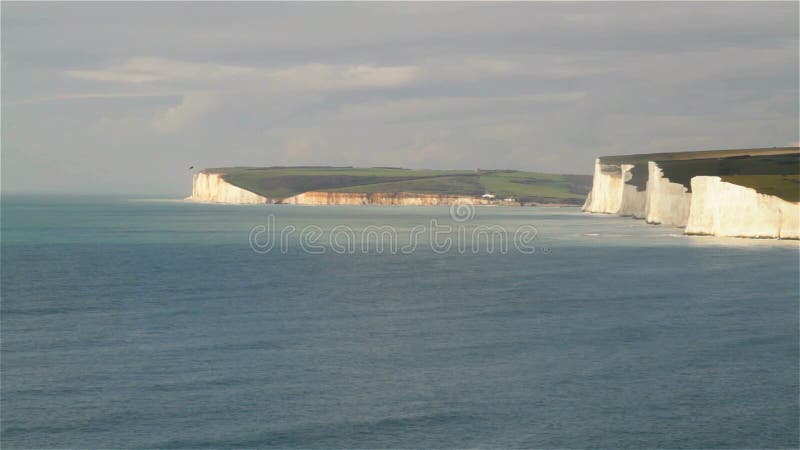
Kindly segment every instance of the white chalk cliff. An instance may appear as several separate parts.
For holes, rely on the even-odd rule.
[[[599,157],[596,161],[592,189],[583,207],[584,212],[613,214],[643,218],[649,223],[684,228],[686,234],[760,238],[800,239],[800,204],[787,201],[775,196],[759,193],[754,189],[722,181],[719,176],[696,176],[691,178],[691,191],[681,184],[673,182],[666,178],[657,162],[648,161],[648,177],[645,191],[637,191],[636,187],[625,182],[631,179],[630,172],[633,166],[628,164],[605,164]]]
[[[692,195],[686,187],[679,183],[675,183],[663,176],[663,172],[656,162],[648,161],[648,178],[646,192],[646,209],[645,220],[652,224],[659,224],[676,227],[685,227],[687,223],[692,199]]]
[[[645,190],[640,190],[635,186],[628,183],[632,178],[632,172],[635,165],[625,164],[621,164],[621,171],[623,183],[620,204],[617,214],[624,216],[631,216],[635,218],[644,218],[646,213],[647,194]]]
[[[618,214],[624,216],[631,216],[637,218],[644,218],[646,210],[646,191],[640,191],[633,185],[626,183],[632,179],[633,165],[627,164],[616,165],[612,164],[603,164],[598,158],[596,161],[592,188],[583,207],[584,211],[596,213]]]
[[[258,204],[271,203],[267,198],[226,182],[223,178],[222,174],[201,172],[194,175],[192,195],[186,199],[198,202],[211,203],[242,204]]]
[[[621,171],[619,166],[602,164],[599,158],[595,162],[595,168],[593,178],[593,186],[583,206],[583,210],[587,212],[598,213],[616,214],[619,210],[622,199],[623,181]]]
[[[488,200],[476,197],[452,195],[408,193],[357,193],[310,191],[282,199],[271,199],[241,188],[225,181],[222,174],[201,172],[194,175],[192,195],[187,200],[204,203],[253,204],[278,203],[301,205],[393,205],[416,206],[430,206],[460,204],[491,204]]]
[[[287,204],[310,205],[391,205],[414,206],[433,206],[459,204],[490,204],[487,200],[475,197],[450,195],[408,193],[357,193],[310,191],[283,199],[281,203]]]
[[[691,179],[692,195],[691,208],[686,229],[686,234],[695,234],[740,237],[800,239],[800,204],[789,202],[774,196],[757,193],[754,189],[722,181],[720,177],[712,176],[696,176]]]

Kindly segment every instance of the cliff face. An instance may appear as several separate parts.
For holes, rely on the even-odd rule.
[[[600,159],[596,159],[592,188],[588,195],[583,207],[583,211],[595,213],[602,213],[615,214],[619,211],[622,198],[623,182],[621,166],[615,165],[608,165],[602,164]]]
[[[646,189],[640,190],[643,172],[634,172],[637,167],[643,167],[641,160],[632,165],[622,162],[625,156],[596,159],[592,189],[582,209],[587,212],[606,213],[643,218],[649,223],[685,228],[685,234],[712,235],[738,237],[800,239],[800,204],[788,201],[776,196],[759,193],[755,189],[722,181],[719,176],[700,175],[685,170],[677,173],[691,183],[691,190],[682,183],[672,181],[664,175],[664,170],[657,161],[647,161]],[[704,166],[700,160],[699,170],[714,170],[714,166]]]
[[[624,216],[631,216],[635,218],[645,218],[647,195],[645,190],[640,190],[634,185],[629,183],[633,177],[634,165],[628,164],[621,164],[621,170],[623,183],[622,188],[620,205],[617,214]]]
[[[761,194],[753,189],[726,182],[715,176],[698,176],[691,179],[692,193],[691,207],[686,228],[686,234],[712,235],[741,237],[799,239],[800,235],[800,204],[792,203],[773,196]]]
[[[404,193],[354,193],[332,192],[316,192],[312,191],[299,194],[285,199],[280,203],[289,204],[312,205],[392,205],[415,206],[428,206],[451,205],[455,203],[474,204],[489,204],[486,200],[473,197],[430,194]]]
[[[632,178],[633,165],[627,164],[604,164],[598,158],[596,161],[592,188],[583,207],[585,212],[616,214],[641,218],[645,218],[646,200],[646,191],[638,190],[636,186],[628,183]]]
[[[660,224],[677,227],[685,227],[687,223],[692,200],[692,196],[682,184],[672,182],[663,176],[663,172],[656,162],[650,161],[648,165],[648,177],[646,193],[646,211],[645,218],[648,223],[655,224]]]
[[[201,172],[194,175],[193,180],[193,188],[192,195],[188,199],[196,202],[217,203],[242,204],[259,204],[270,203],[270,200],[264,197],[233,185],[227,182],[223,179],[222,174]]]
[[[226,182],[221,174],[200,172],[193,176],[193,193],[187,200],[208,203],[243,204],[256,204],[277,203],[303,205],[390,205],[423,206],[451,205],[456,203],[477,205],[492,203],[487,200],[481,198],[466,196],[428,194],[406,193],[354,193],[310,191],[280,200],[267,198]]]

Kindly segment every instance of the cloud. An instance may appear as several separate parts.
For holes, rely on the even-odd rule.
[[[707,148],[780,145],[797,140],[798,3],[621,4],[529,3],[337,4],[248,3],[238,6],[134,3],[120,6],[12,3],[3,5],[3,186],[59,189],[67,181],[61,172],[75,170],[75,188],[101,192],[142,178],[128,170],[133,159],[146,159],[152,179],[183,192],[189,183],[172,173],[188,160],[199,166],[318,163],[329,164],[515,168],[579,173],[590,171],[595,155]],[[98,161],[104,161],[109,181],[94,178]]]
[[[471,56],[443,61],[441,57],[431,61],[426,67],[426,74],[432,78],[446,80],[474,80],[488,78],[497,78],[519,76],[525,76],[556,79],[571,79],[612,73],[621,69],[588,58],[553,54],[535,54],[515,53],[506,55],[502,58],[481,56]]]
[[[190,93],[183,96],[181,103],[169,108],[165,111],[157,113],[151,122],[154,129],[163,133],[173,133],[178,131],[210,112],[216,106],[217,102],[213,95],[206,93]]]
[[[85,100],[127,98],[145,98],[168,97],[180,97],[182,94],[178,92],[146,92],[144,93],[75,93],[25,99],[4,101],[2,105],[21,105],[59,101],[78,100]]]
[[[122,64],[99,70],[72,70],[65,72],[69,77],[87,80],[127,83],[146,83],[164,80],[198,80],[202,81],[229,80],[251,75],[257,71],[253,68],[240,66],[205,63],[197,63],[166,59],[145,57],[137,57],[128,60]]]
[[[381,121],[415,119],[428,120],[431,115],[458,117],[470,111],[482,111],[487,114],[498,115],[504,106],[512,104],[539,103],[570,103],[579,102],[586,98],[587,93],[580,91],[566,91],[564,92],[547,92],[509,96],[490,96],[415,98],[396,100],[366,102],[344,105],[339,110],[339,116],[354,120],[377,120]]]
[[[419,77],[420,70],[414,66],[375,66],[367,65],[339,66],[323,64],[308,64],[270,72],[264,75],[267,80],[285,87],[318,89],[322,90],[397,86],[412,82]]]
[[[449,146],[441,142],[429,142],[414,147],[403,149],[405,163],[414,166],[424,167],[427,165],[433,165],[445,163],[455,163],[453,149]]]
[[[482,57],[468,57],[457,63],[447,68],[447,71],[456,73],[461,72],[465,75],[470,74],[476,75],[497,74],[506,74],[512,72],[519,64],[513,60]]]
[[[420,70],[414,66],[379,66],[366,64],[346,65],[337,65],[314,63],[274,69],[212,63],[200,63],[148,57],[136,57],[128,60],[121,64],[98,70],[71,70],[64,72],[71,78],[104,82],[129,83],[151,83],[161,81],[199,81],[204,82],[227,81],[240,81],[263,82],[269,87],[277,89],[300,89],[331,90],[396,86],[411,82],[418,78]]]
[[[518,121],[509,121],[482,126],[478,130],[478,135],[485,138],[501,141],[516,141],[528,137],[532,134],[532,129],[530,121],[516,120]]]
[[[284,160],[290,163],[313,161],[314,155],[312,151],[318,144],[319,139],[314,136],[296,136],[288,139],[286,143],[286,154]]]
[[[164,79],[164,77],[153,74],[130,72],[126,72],[118,70],[90,70],[84,71],[75,70],[66,72],[68,76],[79,79],[98,81],[106,81],[126,83],[144,83],[156,81]]]
[[[530,75],[555,78],[571,78],[608,73],[614,70],[606,67],[597,67],[563,57],[548,55],[512,55],[504,59],[482,56],[430,60],[420,65],[333,64],[313,63],[273,68],[212,63],[201,63],[150,57],[138,57],[129,59],[122,63],[99,69],[85,70],[69,70],[64,73],[70,78],[93,81],[129,84],[138,84],[162,82],[247,82],[274,90],[308,90],[325,91],[399,86],[428,81],[469,80],[518,75]]]

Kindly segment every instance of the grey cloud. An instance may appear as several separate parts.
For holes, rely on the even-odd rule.
[[[400,165],[415,167],[481,167],[588,173],[597,154],[789,144],[798,140],[798,3],[122,3],[63,4],[3,2],[2,6],[2,190],[184,192],[189,188],[184,166],[303,164]]]

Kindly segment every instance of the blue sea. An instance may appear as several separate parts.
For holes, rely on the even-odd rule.
[[[712,448],[799,447],[798,242],[682,236],[680,231],[626,218],[583,214],[576,208],[479,207],[458,218],[448,207],[310,207],[283,205],[227,206],[130,197],[4,196],[1,203],[0,396],[0,443],[3,448],[448,447],[623,447]],[[477,230],[534,231],[523,248],[487,245],[504,239],[498,231],[476,248],[464,240]],[[266,245],[274,229],[274,247]]]

